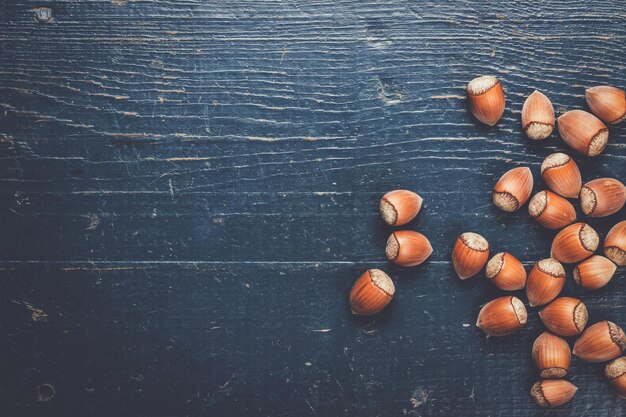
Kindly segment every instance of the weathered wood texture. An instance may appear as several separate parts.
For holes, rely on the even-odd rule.
[[[506,215],[492,207],[489,190],[504,170],[527,163],[536,175],[535,191],[543,187],[537,176],[542,158],[565,145],[555,134],[544,143],[531,143],[521,135],[519,120],[523,99],[536,88],[550,96],[557,112],[584,107],[584,88],[600,83],[626,87],[626,2],[485,2],[353,1],[26,1],[0,0],[0,280],[0,328],[5,340],[0,345],[0,414],[8,416],[439,416],[624,416],[626,405],[608,390],[600,367],[574,359],[571,379],[580,389],[573,402],[551,413],[537,409],[527,394],[536,377],[529,358],[532,341],[543,330],[534,309],[527,327],[515,336],[488,339],[473,326],[479,306],[501,294],[480,277],[460,283],[448,262],[452,243],[459,232],[474,230],[486,235],[495,251],[508,250],[528,264],[547,256],[553,233],[541,229],[523,212]],[[425,199],[425,211],[408,226],[429,235],[435,250],[431,261],[417,268],[401,269],[384,264],[383,247],[389,231],[377,217],[377,202],[382,192],[399,187],[417,190]],[[366,267],[384,267],[396,279],[398,294],[389,309],[373,319],[353,319],[346,303],[350,285]],[[465,109],[464,84],[480,73],[497,75],[507,90],[508,109],[495,129],[478,126]],[[626,326],[626,274],[622,268],[608,287],[590,294],[568,285],[566,293],[580,296],[588,305],[592,322],[607,318]],[[602,157],[578,160],[586,180],[605,175],[626,179],[626,126],[611,127],[611,142]],[[608,218],[589,221],[602,235],[626,214],[626,209]]]

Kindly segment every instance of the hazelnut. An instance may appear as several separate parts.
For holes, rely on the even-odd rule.
[[[580,171],[576,163],[569,155],[562,153],[553,153],[544,159],[541,166],[541,172],[542,178],[550,190],[566,198],[577,198],[582,186],[582,180]]]
[[[503,89],[500,82],[494,76],[482,76],[474,79],[469,82],[466,88],[471,113],[481,122],[490,126],[494,126],[500,119],[505,109],[505,98]]]
[[[457,239],[452,252],[452,263],[455,270],[460,279],[466,279],[475,275],[481,270],[488,260],[489,254],[489,245],[486,239],[480,235],[472,232],[467,232],[460,235]]]
[[[567,341],[560,337],[547,332],[543,332],[535,341],[532,348],[532,358],[542,378],[562,378],[568,373],[571,362],[571,351]]]
[[[395,190],[385,194],[380,201],[380,214],[384,222],[392,226],[400,226],[409,222],[415,218],[419,212],[422,206],[423,200],[418,194],[407,190]]]
[[[622,90],[618,88],[610,86],[599,86],[586,89],[586,101],[592,113],[607,124],[616,124],[626,119],[626,93]]]
[[[580,263],[574,268],[573,273],[574,279],[579,286],[586,289],[598,289],[606,285],[612,278],[617,268],[617,266],[611,261],[603,256],[593,255]]]
[[[599,236],[592,227],[584,223],[575,223],[561,230],[555,237],[552,243],[551,250],[551,257],[563,263],[573,263],[578,262],[587,258],[593,254],[599,245]]]
[[[606,365],[604,369],[604,374],[610,385],[621,398],[626,399],[626,358],[624,355],[613,360]]]
[[[563,140],[573,149],[587,156],[593,157],[598,155],[603,152],[608,142],[609,134],[608,130],[604,124],[598,118],[591,114],[581,110],[572,110],[565,113],[558,118],[558,124],[559,132]]]
[[[566,273],[562,265],[556,259],[548,258],[539,261],[534,265],[529,274],[526,287],[526,292],[530,306],[533,307],[546,304],[556,298],[563,288],[565,284]]]
[[[571,203],[564,198],[548,190],[544,190],[534,195],[531,199],[528,208],[529,213],[532,218],[544,227],[551,229],[560,229],[572,223],[576,220],[576,213],[574,208]]]
[[[479,313],[476,324],[477,327],[490,336],[502,336],[510,334],[523,327],[527,321],[527,312],[523,302],[516,297],[512,296],[506,296],[495,299],[483,306]]]
[[[603,247],[605,256],[619,266],[626,266],[626,220],[623,220],[612,227],[605,239]]]
[[[601,217],[608,216],[617,212],[623,207],[626,202],[626,188],[622,182],[612,178],[599,178],[585,183],[580,192],[580,200],[582,211],[587,215],[591,217]]]
[[[519,167],[510,170],[505,173],[495,185],[493,191],[493,201],[496,206],[502,210],[508,212],[513,212],[519,209],[529,199],[533,186],[533,178],[530,169],[526,167]]]
[[[589,318],[587,309],[584,303],[578,299],[570,297],[559,297],[546,306],[539,312],[539,316],[545,326],[553,333],[562,336],[574,336],[579,334],[584,330]]]
[[[522,120],[522,127],[526,135],[529,139],[536,140],[546,139],[553,131],[555,124],[555,114],[552,104],[548,98],[536,89],[525,101],[523,105],[521,118]]]
[[[626,347],[626,337],[621,327],[610,321],[602,321],[587,328],[574,344],[573,354],[582,359],[589,362],[604,362],[620,356]]]
[[[531,390],[531,396],[538,405],[542,407],[557,407],[570,401],[575,394],[578,388],[571,383],[567,381],[559,379],[545,379],[534,384]]]
[[[525,270],[521,262],[511,254],[506,252],[501,252],[493,256],[487,264],[485,271],[486,277],[491,280],[491,282],[499,288],[506,291],[518,290],[525,287],[527,275]]]
[[[388,239],[385,252],[386,256],[389,261],[401,266],[415,266],[424,262],[432,254],[433,250],[429,240],[422,234],[414,231],[406,230],[401,230],[391,234]]]
[[[382,271],[377,269],[370,269],[361,275],[352,288],[350,294],[350,304],[353,314],[358,315],[372,315],[377,313],[387,306],[392,299],[395,293],[395,287],[390,277]]]

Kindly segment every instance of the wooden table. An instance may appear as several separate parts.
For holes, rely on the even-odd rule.
[[[488,339],[473,325],[481,305],[502,294],[481,276],[462,282],[456,278],[448,260],[456,235],[469,229],[488,237],[494,252],[511,251],[527,265],[547,256],[553,233],[530,220],[525,208],[512,215],[497,211],[489,192],[501,174],[512,167],[530,165],[540,191],[539,165],[550,152],[567,149],[556,133],[545,142],[532,143],[521,135],[520,110],[525,97],[537,88],[550,97],[558,113],[585,106],[584,88],[602,83],[625,87],[626,3],[594,1],[507,2],[386,0],[283,1],[7,0],[0,2],[0,280],[0,365],[0,414],[7,416],[178,416],[625,416],[626,404],[609,391],[600,367],[574,359],[570,380],[580,388],[573,402],[549,413],[532,404],[528,391],[537,377],[530,360],[531,343],[543,330],[535,308],[529,311],[529,325],[515,336]],[[416,190],[426,199],[423,211],[408,227],[428,235],[435,251],[429,263],[408,270],[386,264],[383,248],[391,229],[383,225],[376,210],[381,194],[396,187]],[[347,302],[348,290],[363,270],[374,267],[384,268],[396,281],[397,296],[386,311],[368,320],[351,317]],[[496,128],[481,127],[467,112],[463,86],[481,73],[498,76],[507,92],[507,110]],[[584,299],[593,323],[606,318],[626,326],[626,273],[622,267],[607,287],[592,293],[575,289],[571,277],[564,293]],[[592,159],[576,157],[586,180],[605,175],[626,179],[626,125],[610,128],[610,143],[603,155]],[[610,217],[588,221],[602,235],[626,214],[626,209]]]

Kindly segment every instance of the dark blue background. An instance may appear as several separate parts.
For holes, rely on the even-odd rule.
[[[494,252],[508,250],[529,265],[547,256],[553,232],[539,228],[525,212],[507,214],[494,209],[489,192],[502,173],[515,166],[530,165],[540,191],[539,166],[545,155],[565,147],[556,134],[543,143],[531,143],[521,135],[520,112],[525,97],[537,88],[550,97],[558,113],[584,106],[584,88],[603,83],[625,88],[626,3],[585,1],[430,2],[410,0],[260,1],[0,1],[0,334],[0,414],[8,416],[507,416],[626,416],[626,406],[607,388],[599,366],[573,360],[571,379],[580,389],[573,401],[552,413],[533,406],[528,393],[537,376],[529,359],[533,339],[543,331],[535,310],[530,311],[528,327],[513,336],[488,339],[473,326],[480,306],[501,294],[481,276],[460,283],[448,262],[456,235],[469,229],[488,237]],[[390,231],[377,216],[379,196],[394,188],[410,188],[424,196],[425,209],[408,227],[429,236],[435,251],[429,263],[403,270],[386,264],[383,247]],[[381,315],[370,319],[353,319],[346,302],[349,289],[364,268],[383,267],[396,281],[397,297]],[[507,92],[507,110],[496,128],[480,127],[467,112],[463,86],[481,73],[498,76]],[[591,293],[576,290],[570,278],[565,293],[584,299],[593,323],[606,318],[626,326],[625,273],[622,267],[608,287]],[[603,175],[626,179],[626,126],[610,128],[610,144],[601,156],[591,159],[576,157],[586,181]],[[624,210],[608,218],[589,221],[602,236],[626,214]],[[54,386],[54,398],[37,398],[41,383]]]

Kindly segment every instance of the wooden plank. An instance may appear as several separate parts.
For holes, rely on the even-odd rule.
[[[529,325],[518,334],[501,338],[486,338],[473,324],[480,305],[500,294],[483,277],[463,282],[451,278],[449,265],[433,261],[417,269],[392,270],[397,286],[397,297],[382,315],[369,319],[356,319],[349,314],[346,297],[352,283],[364,267],[359,264],[334,265],[316,264],[215,265],[198,262],[189,264],[164,263],[76,263],[37,265],[22,263],[2,264],[5,302],[0,307],[0,317],[10,342],[2,347],[3,370],[2,391],[26,408],[53,410],[58,416],[80,410],[94,415],[113,414],[142,415],[276,415],[284,414],[325,415],[462,415],[471,409],[472,415],[541,415],[527,393],[535,377],[530,360],[530,345],[543,330],[535,310],[530,314]],[[571,380],[581,389],[574,401],[559,411],[567,415],[582,415],[588,409],[598,416],[614,416],[626,411],[624,402],[608,391],[600,373],[601,367],[574,359]],[[607,288],[591,293],[580,292],[568,281],[567,293],[582,297],[589,309],[592,322],[624,316],[621,290],[626,278],[622,269]],[[34,391],[40,383],[52,383],[59,395],[53,403],[37,404]]]
[[[384,247],[392,229],[384,225],[378,214],[378,203],[383,190],[379,193],[194,193],[190,192],[172,193],[37,193],[23,192],[16,196],[6,196],[6,200],[16,200],[9,212],[0,216],[0,226],[5,236],[0,252],[5,260],[97,261],[158,260],[178,261],[333,262],[370,262],[384,259]],[[422,231],[429,239],[434,249],[433,260],[448,262],[456,236],[470,229],[482,234],[491,242],[493,253],[509,251],[523,261],[534,262],[548,256],[551,242],[556,233],[542,228],[529,217],[526,208],[515,214],[502,213],[492,204],[490,192],[440,192],[435,190],[441,183],[425,184],[426,192],[419,191],[425,199],[423,212],[405,228]],[[600,219],[588,219],[579,211],[578,217],[592,225],[603,238],[618,220],[626,217],[624,209],[614,215]],[[459,189],[467,182],[443,176],[448,184],[445,189]],[[482,180],[481,190],[490,190],[497,180],[493,175]]]

